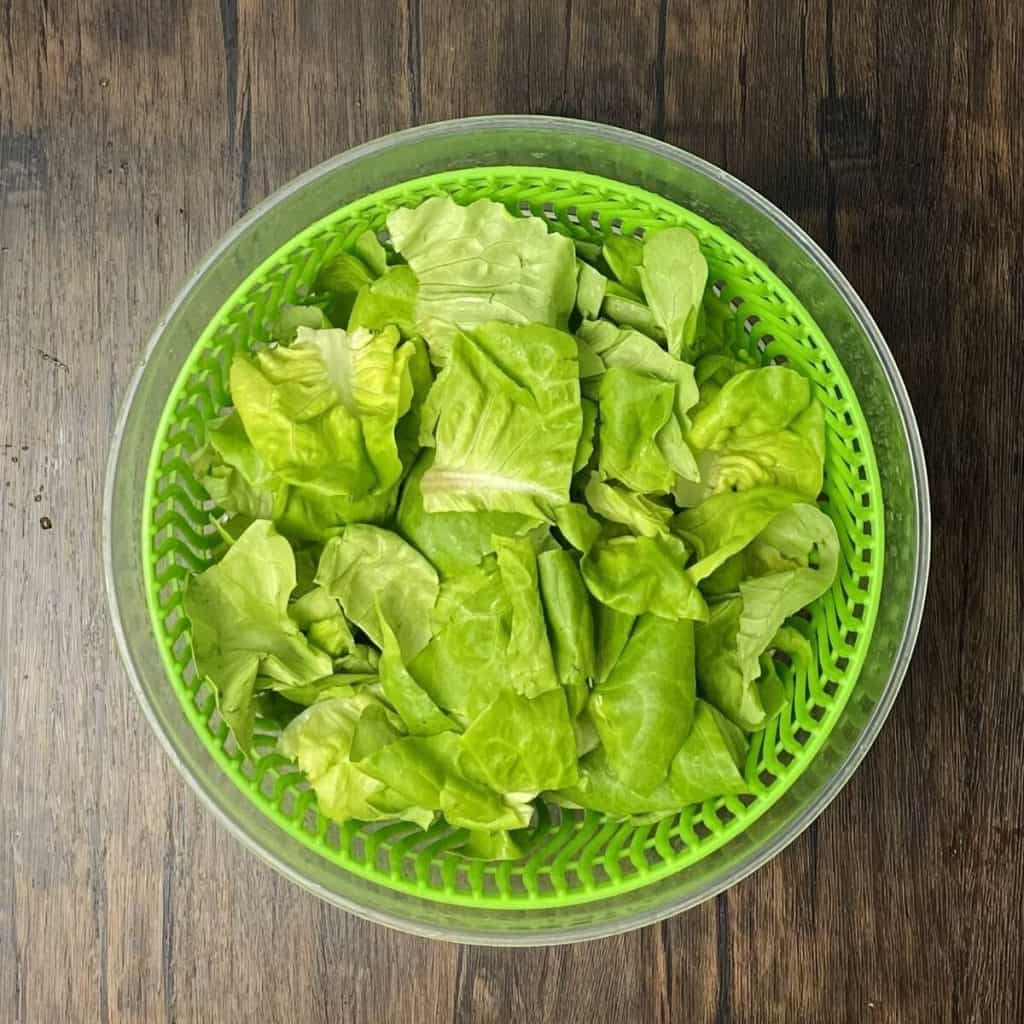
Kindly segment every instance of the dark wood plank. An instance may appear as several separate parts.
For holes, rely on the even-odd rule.
[[[1017,1021],[1024,1015],[1019,943],[1024,874],[1022,571],[1024,529],[1017,505],[1024,463],[1015,425],[1024,368],[1018,349],[1023,218],[1019,8],[993,0],[918,3],[625,0],[445,4],[398,0],[266,4],[8,0],[0,6],[0,339],[0,604],[0,1017],[16,1020],[191,1021],[227,1015],[307,1021],[936,1020]],[[730,169],[788,211],[832,253],[876,315],[904,371],[930,456],[936,543],[931,598],[917,658],[891,721],[857,776],[814,828],[766,868],[711,904],[640,933],[570,948],[516,952],[457,948],[389,933],[326,907],[278,878],[223,834],[169,767],[129,695],[107,625],[97,543],[103,464],[116,408],[151,326],[190,268],[239,214],[297,173],[345,147],[422,120],[517,110],[577,115],[663,136]]]
[[[420,47],[418,68],[421,91],[420,119],[425,122],[460,117],[530,110],[543,113],[558,113],[566,103],[572,22],[572,0],[555,0],[542,4],[521,0],[504,3],[479,3],[469,0],[443,4],[420,0],[410,3],[411,16],[418,18]]]

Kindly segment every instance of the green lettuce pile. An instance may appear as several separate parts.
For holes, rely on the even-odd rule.
[[[285,307],[268,344],[230,364],[231,409],[211,424],[193,467],[216,506],[225,549],[218,562],[189,581],[185,602],[197,671],[216,689],[221,713],[241,750],[251,753],[258,720],[282,726],[278,748],[304,771],[326,816],[339,820],[405,819],[426,828],[439,816],[467,832],[466,853],[489,857],[517,857],[537,798],[623,817],[667,815],[695,801],[743,791],[748,734],[763,727],[787,699],[771,656],[779,649],[797,656],[808,643],[786,620],[830,588],[840,549],[833,523],[814,504],[822,486],[825,420],[808,380],[793,370],[729,350],[705,296],[709,268],[694,235],[677,226],[594,245],[574,241],[486,200],[465,207],[439,196],[388,217],[389,248],[368,231],[349,250],[328,255],[307,305]]]

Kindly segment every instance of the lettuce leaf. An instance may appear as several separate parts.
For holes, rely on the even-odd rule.
[[[573,553],[560,549],[544,551],[537,558],[541,597],[558,679],[565,692],[571,715],[576,718],[585,706],[589,695],[588,682],[594,675],[594,625],[589,596]]]
[[[639,535],[652,538],[668,534],[673,512],[671,507],[612,483],[601,480],[600,476],[594,472],[590,477],[585,489],[586,501],[590,508],[599,515],[612,522],[620,523]]]
[[[337,600],[330,595],[325,588],[315,586],[306,593],[292,601],[288,608],[289,615],[304,632],[312,643],[335,658],[354,650],[355,643],[350,624],[344,615]]]
[[[340,537],[333,538],[323,547],[315,582],[340,601],[347,617],[369,636],[378,647],[383,647],[382,621],[387,624],[397,637],[403,659],[407,662],[416,656],[429,642],[431,635],[430,616],[438,596],[438,578],[434,569],[424,557],[393,532],[369,525],[357,524],[345,528]]]
[[[644,373],[656,379],[675,385],[675,414],[682,427],[689,428],[688,412],[698,403],[700,394],[695,378],[694,367],[669,354],[651,338],[634,329],[617,327],[608,321],[596,320],[582,323],[577,332],[578,345],[591,356],[599,360],[603,368],[618,367]]]
[[[500,793],[533,794],[574,784],[577,779],[577,757],[574,733],[564,693],[560,690],[549,691],[532,698],[505,689],[480,713],[462,736],[460,765],[467,774]]]
[[[270,519],[284,536],[297,540],[324,540],[337,534],[344,524],[354,522],[384,522],[392,514],[397,496],[396,488],[360,499],[353,499],[345,495],[325,495],[307,488],[292,486],[270,471],[249,440],[237,412],[208,422],[205,445],[191,460],[198,479],[217,506],[225,512],[251,520]]]
[[[315,329],[328,329],[332,326],[325,313],[319,306],[285,304],[281,308],[277,317],[271,326],[270,335],[273,340],[280,341],[291,341],[295,339],[299,327],[303,326]]]
[[[449,731],[429,736],[410,736],[403,734],[400,721],[384,704],[366,692],[319,702],[293,720],[283,731],[278,744],[282,755],[296,761],[314,787],[321,812],[337,820],[407,819],[426,829],[440,810],[451,824],[491,831],[520,828],[529,823],[532,811],[527,802],[511,794],[508,799],[481,783],[468,779],[458,767],[462,747],[459,736]]]
[[[530,698],[561,687],[542,602],[537,554],[528,539],[495,538],[496,555],[489,556],[477,567],[443,581],[432,619],[434,637],[408,668],[436,704],[466,726],[491,703],[500,689],[508,689]]]
[[[370,772],[373,755],[394,745],[402,736],[400,722],[383,704],[369,693],[359,692],[349,696],[337,697],[315,703],[291,722],[282,732],[278,746],[283,755],[297,762],[316,792],[319,807],[326,816],[342,821],[352,818],[365,821],[395,818],[412,821],[425,828],[432,822],[435,808],[440,805],[439,784],[435,793],[424,790],[422,773],[407,771],[410,762],[436,769],[436,761],[422,754],[438,746],[442,752],[442,767],[435,772],[434,780],[443,785],[443,763],[453,755],[443,756],[447,739],[429,746],[422,740],[417,750],[419,757],[399,757],[403,770],[399,772]],[[384,765],[394,765],[396,751],[390,750]],[[388,784],[399,780],[401,788]]]
[[[696,803],[721,795],[745,792],[749,789],[743,774],[748,745],[744,733],[705,701],[698,699],[695,703],[692,729],[671,763],[669,784],[681,805]]]
[[[581,564],[583,576],[589,590],[597,600],[622,613],[638,616],[650,612],[667,619],[707,619],[708,610],[703,598],[685,568],[686,550],[681,541],[671,536],[656,538],[629,536],[601,538],[584,557]]]
[[[435,318],[470,328],[491,321],[565,327],[576,297],[576,258],[571,240],[549,232],[541,218],[514,218],[502,205],[484,199],[462,207],[447,197],[432,197],[413,209],[399,209],[388,215],[387,224],[395,249],[405,258],[418,279],[417,318],[420,323]]]
[[[589,551],[602,532],[600,523],[592,517],[586,505],[573,502],[555,509],[555,524],[568,543],[578,551],[585,554]]]
[[[582,426],[576,346],[570,335],[540,325],[516,326],[490,322],[471,334],[456,336],[449,361],[433,385],[424,410],[424,428],[432,432],[436,450],[434,462],[419,481],[426,512],[490,510],[513,513],[549,521],[555,508],[569,501],[569,489]]]
[[[605,293],[607,281],[604,275],[587,263],[577,260],[577,284],[575,306],[581,316],[585,318],[594,318],[598,316]]]
[[[628,290],[609,281],[606,286],[606,293],[601,308],[601,315],[620,326],[632,328],[660,342],[664,342],[665,336],[653,312],[638,296]]]
[[[754,680],[744,678],[736,647],[743,606],[742,599],[734,598],[711,604],[709,619],[695,627],[696,658],[697,679],[701,696],[735,724],[748,731],[759,729],[779,710],[778,704],[765,705],[760,689]]]
[[[395,426],[412,401],[412,387],[407,368],[413,348],[401,343],[396,328],[387,328],[378,334],[362,329],[350,333],[339,329],[317,331],[300,326],[294,345],[262,350],[251,358],[238,354],[231,363],[230,380],[232,397],[251,443],[270,470],[285,481],[327,495],[344,495],[356,499],[386,492],[398,482],[403,470],[395,439]]]
[[[495,538],[499,574],[509,603],[510,615],[510,634],[505,675],[513,689],[528,698],[559,687],[559,678],[555,669],[540,592],[538,560],[532,544],[524,539]]]
[[[694,704],[693,723],[688,735],[671,762],[667,779],[645,792],[639,792],[618,777],[604,748],[599,748],[581,759],[578,784],[551,795],[558,802],[602,812],[614,818],[656,819],[675,813],[689,804],[699,803],[723,794],[744,792],[748,790],[743,774],[747,742],[742,732],[704,701],[697,699]]]
[[[729,719],[747,731],[759,728],[780,709],[784,697],[777,688],[767,689],[756,682],[761,673],[760,660],[780,631],[785,619],[818,598],[831,586],[837,572],[839,545],[833,522],[815,507],[797,503],[777,514],[735,563],[735,571],[740,575],[739,596],[713,604],[708,622],[697,627],[697,672],[702,695]]]
[[[668,494],[672,489],[676,475],[659,443],[662,432],[673,416],[675,391],[673,385],[621,367],[613,367],[605,372],[601,380],[598,439],[599,467],[603,476],[619,480],[631,489],[640,492]]]
[[[697,480],[699,476],[696,460],[685,438],[690,426],[688,413],[698,400],[699,394],[695,381],[693,367],[671,356],[650,338],[632,329],[620,329],[606,321],[591,321],[580,325],[577,336],[581,358],[598,361],[604,367],[631,371],[672,385],[674,389],[673,413],[656,435],[657,444],[673,471],[685,480]],[[604,371],[597,372],[591,369],[586,388],[588,394],[596,388],[599,395]]]
[[[691,444],[709,451],[702,463],[702,477],[711,493],[746,490],[760,486],[775,486],[790,490],[805,499],[815,499],[822,488],[824,455],[824,415],[820,404],[812,397],[809,380],[781,365],[743,371],[729,378],[695,415],[688,437]]]
[[[756,488],[742,493],[728,492],[712,496],[696,507],[677,514],[673,520],[673,529],[697,552],[697,561],[688,568],[689,575],[696,582],[703,580],[731,557],[739,552],[783,510],[799,501],[799,495],[776,488]]]
[[[638,295],[642,292],[642,283],[639,271],[642,264],[644,245],[642,241],[634,237],[626,235],[612,235],[605,239],[602,248],[603,258],[617,280],[626,288]]]
[[[594,610],[595,632],[595,681],[600,684],[607,679],[626,646],[636,622],[636,616],[622,612],[600,602],[595,602]]]
[[[573,465],[573,473],[579,472],[589,464],[593,455],[598,413],[597,403],[583,397],[581,405],[582,428]]]
[[[418,285],[415,275],[408,266],[396,266],[388,269],[380,278],[364,286],[359,290],[349,317],[348,330],[353,332],[363,328],[378,332],[389,326],[395,326],[403,338],[410,339],[418,334],[415,311]]]
[[[668,227],[649,234],[644,240],[642,264],[638,271],[644,295],[657,322],[666,337],[669,353],[676,357],[690,359],[694,355],[698,316],[708,276],[708,266],[695,236],[685,228]]]
[[[267,520],[253,522],[217,563],[189,580],[183,605],[190,622],[193,655],[198,673],[212,684],[216,691],[219,710],[242,751],[250,752],[254,719],[252,699],[258,675],[288,686],[301,686],[332,673],[331,655],[311,645],[288,613],[288,601],[295,584],[295,562],[291,547]]]
[[[419,459],[404,483],[396,519],[396,530],[429,560],[442,576],[450,576],[478,565],[485,556],[495,550],[494,537],[523,536],[538,524],[536,519],[508,512],[426,512],[420,483],[433,462],[433,453],[427,450]]]
[[[440,795],[440,809],[450,824],[474,831],[494,832],[520,829],[529,825],[532,817],[532,809],[529,802],[512,794],[500,795],[488,787],[457,774],[451,774],[446,780]]]
[[[694,714],[695,688],[693,623],[686,621],[670,621],[651,614],[639,618],[626,646],[607,678],[595,687],[589,707],[604,748],[609,766],[626,786],[641,793],[649,792],[666,779],[669,767],[690,730]]]
[[[455,730],[456,726],[449,717],[442,712],[412,676],[406,667],[398,639],[382,612],[379,617],[379,627],[381,638],[381,656],[379,665],[380,681],[384,696],[401,718],[408,731],[414,735],[428,736],[443,732]]]
[[[797,504],[779,514],[756,538],[747,555],[747,565],[753,574],[739,585],[743,608],[737,640],[737,653],[744,680],[754,679],[759,673],[758,660],[787,618],[817,599],[832,585],[838,569],[839,541],[832,519],[810,504]]]

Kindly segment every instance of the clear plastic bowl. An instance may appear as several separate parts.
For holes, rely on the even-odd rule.
[[[133,687],[149,721],[178,769],[233,835],[287,877],[330,902],[370,920],[426,936],[497,945],[538,945],[583,940],[637,928],[689,908],[733,885],[780,851],[813,821],[847,781],[875,739],[895,699],[910,660],[923,609],[928,571],[930,528],[925,462],[915,419],[896,365],[874,321],[845,278],[812,240],[768,201],[723,171],[687,153],[642,136],[601,125],[546,117],[487,117],[440,123],[397,133],[346,152],[292,181],[249,213],[210,252],[165,313],[148,344],[118,422],[108,465],[104,514],[106,583],[115,633]],[[254,268],[305,227],[357,197],[409,179],[455,168],[509,164],[553,167],[593,173],[656,192],[717,224],[762,259],[791,287],[828,337],[850,377],[869,426],[881,476],[885,509],[885,576],[880,613],[857,688],[822,751],[781,799],[737,838],[690,867],[643,888],[579,906],[508,911],[442,904],[381,887],[329,863],[283,831],[240,794],[199,740],[165,674],[148,615],[139,538],[147,467],[162,407],[195,342],[224,301]]]

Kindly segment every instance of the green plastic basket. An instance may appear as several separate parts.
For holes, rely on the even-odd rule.
[[[747,829],[786,793],[822,747],[853,691],[868,649],[882,594],[884,527],[880,480],[867,424],[847,376],[829,343],[798,300],[764,263],[714,225],[656,194],[597,176],[539,167],[494,166],[434,174],[375,192],[336,211],[297,235],[249,275],[199,337],[164,406],[148,467],[141,541],[148,607],[169,681],[198,737],[240,793],[281,829],[340,868],[390,889],[453,905],[501,909],[556,907],[598,900],[637,889],[694,864]],[[202,443],[205,423],[229,405],[228,368],[233,355],[268,339],[268,330],[282,303],[302,301],[324,261],[352,245],[365,229],[381,230],[390,211],[442,193],[464,203],[487,197],[524,216],[543,216],[557,232],[594,241],[609,233],[641,233],[662,225],[683,225],[696,232],[708,261],[714,314],[721,318],[737,348],[759,349],[766,358],[792,365],[812,380],[826,413],[827,450],[824,491],[819,502],[835,521],[842,545],[839,572],[833,588],[796,622],[815,652],[809,664],[790,662],[776,666],[790,697],[788,707],[751,744],[746,770],[750,793],[706,802],[650,825],[612,821],[599,814],[543,807],[527,855],[522,861],[487,863],[464,859],[455,849],[464,836],[442,822],[424,832],[411,823],[334,823],[318,812],[315,796],[293,765],[275,752],[275,728],[258,724],[255,761],[242,757],[219,716],[211,688],[196,677],[181,600],[188,575],[209,565],[220,540],[209,519],[217,511],[190,470],[188,456]]]

